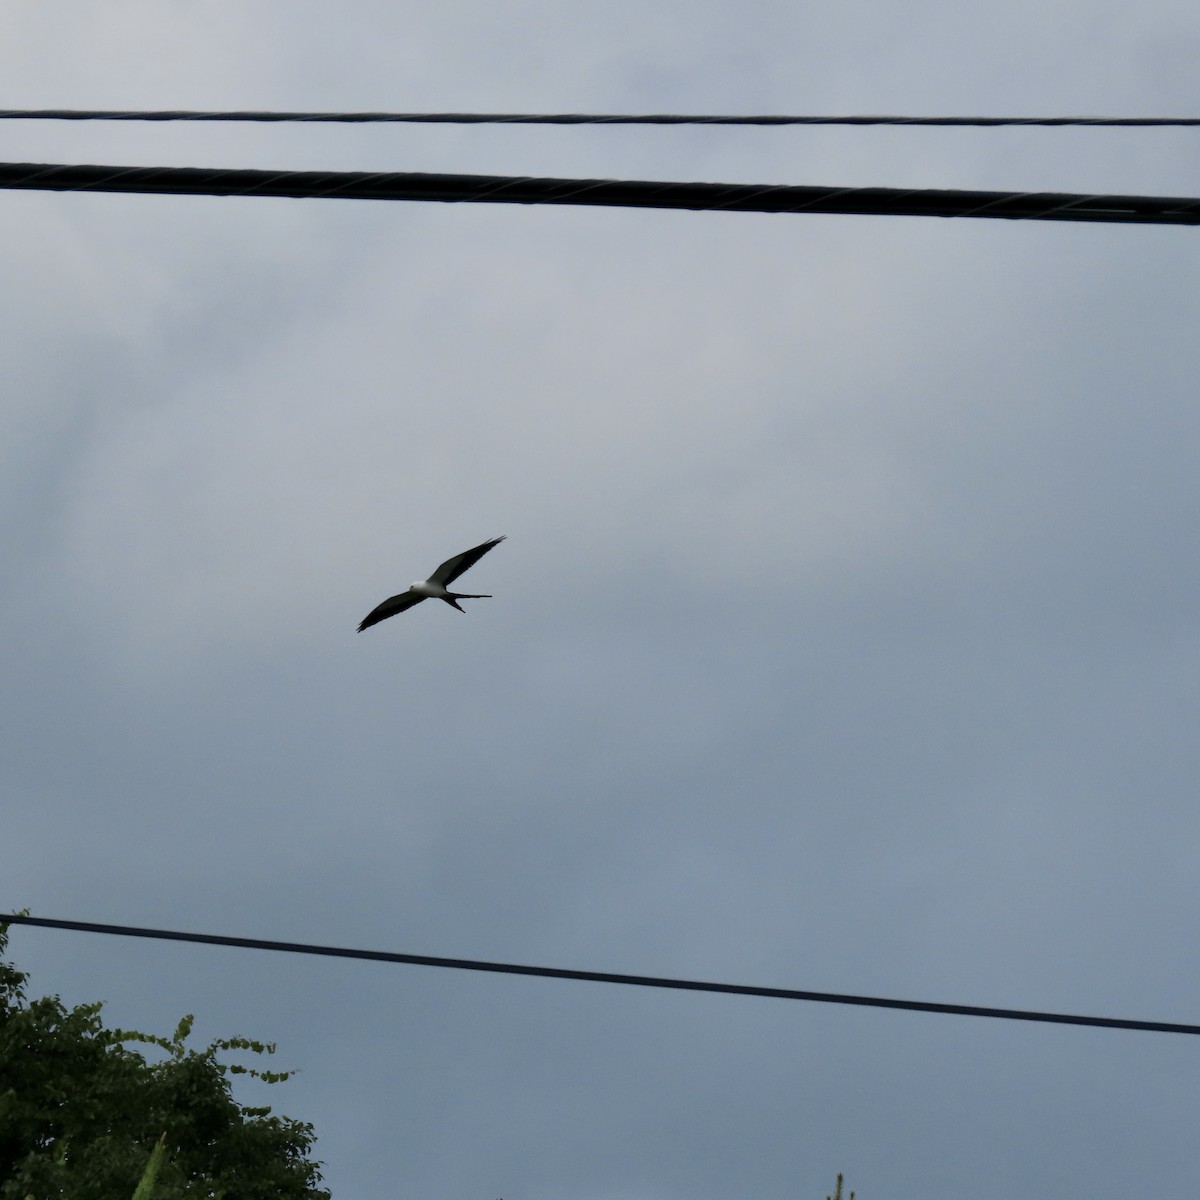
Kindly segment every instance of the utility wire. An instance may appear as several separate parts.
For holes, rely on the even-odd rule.
[[[491,203],[574,205],[791,213],[869,214],[1185,225],[1200,225],[1200,199],[1122,195],[812,186],[549,178],[399,172],[279,171],[239,169],[0,163],[0,189],[240,196],[260,196]]]
[[[193,943],[484,972],[605,983],[654,988],[715,993],[1025,1021],[1143,1031],[1200,1035],[1200,1025],[1087,1016],[992,1007],[950,1004],[746,985],[719,983],[639,975],[589,971],[399,953],[175,931],[141,927],[33,917],[25,914],[0,915],[0,926],[10,923],[57,929]]]
[[[0,111],[0,119],[81,121],[90,120],[163,122],[169,121],[302,123],[511,124],[562,125],[650,125],[799,126],[806,125],[875,126],[883,125],[992,127],[1003,126],[1180,127],[1200,126],[1200,118],[1138,117],[999,117],[965,116],[918,117],[874,115],[817,116],[767,115],[621,114],[418,113],[249,111],[19,109]]]

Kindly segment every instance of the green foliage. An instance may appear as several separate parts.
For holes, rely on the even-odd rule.
[[[99,1003],[66,1008],[57,996],[26,1001],[26,975],[0,958],[0,1200],[107,1200],[134,1196],[156,1145],[163,1144],[150,1185],[155,1200],[329,1200],[317,1164],[307,1157],[315,1138],[311,1125],[271,1114],[270,1107],[242,1107],[232,1097],[229,1076],[243,1073],[273,1084],[292,1074],[224,1063],[217,1054],[231,1050],[270,1055],[276,1047],[244,1038],[221,1039],[200,1050],[185,1046],[194,1018],[183,1017],[171,1038],[104,1028]],[[164,1060],[152,1063],[126,1043],[140,1043],[165,1051]],[[7,927],[0,924],[0,956],[7,946]]]
[[[154,1147],[142,1177],[133,1196],[133,1200],[152,1200],[158,1174],[166,1158],[165,1132]]]
[[[839,1172],[836,1179],[836,1188],[833,1196],[827,1196],[825,1200],[843,1200],[843,1174]],[[851,1191],[849,1195],[849,1200],[855,1200],[855,1192]]]

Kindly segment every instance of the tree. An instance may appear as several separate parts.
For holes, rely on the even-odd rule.
[[[112,1200],[134,1196],[156,1143],[164,1142],[153,1184],[153,1200],[329,1200],[317,1164],[307,1156],[315,1140],[312,1125],[272,1114],[270,1107],[242,1107],[232,1097],[230,1075],[247,1074],[272,1084],[284,1081],[292,1072],[271,1072],[224,1062],[217,1055],[230,1050],[272,1054],[276,1046],[239,1038],[217,1040],[202,1050],[185,1046],[194,1018],[185,1015],[170,1038],[103,1027],[100,1002],[67,1009],[57,995],[26,1001],[26,975],[4,960],[9,928],[0,923],[0,1200]],[[126,1043],[158,1047],[166,1055],[153,1063]]]
[[[843,1175],[840,1171],[837,1175],[835,1193],[831,1196],[827,1195],[826,1200],[843,1200]],[[855,1200],[856,1193],[852,1190],[849,1195],[849,1200]]]

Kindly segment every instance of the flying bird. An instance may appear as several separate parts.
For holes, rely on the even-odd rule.
[[[477,595],[449,592],[447,587],[477,562],[485,554],[506,538],[502,535],[444,561],[426,580],[414,582],[408,590],[385,600],[363,619],[358,628],[359,633],[371,626],[408,609],[428,598],[441,599],[459,611],[465,612],[457,602],[466,598],[491,598],[491,595]]]

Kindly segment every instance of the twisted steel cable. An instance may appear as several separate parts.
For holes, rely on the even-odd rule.
[[[241,169],[9,163],[0,165],[0,189],[235,196],[260,196],[491,203],[572,205],[777,213],[835,213],[1187,225],[1200,224],[1200,198],[1091,194],[714,183],[674,181],[636,181],[398,172],[327,171],[276,171]]]

